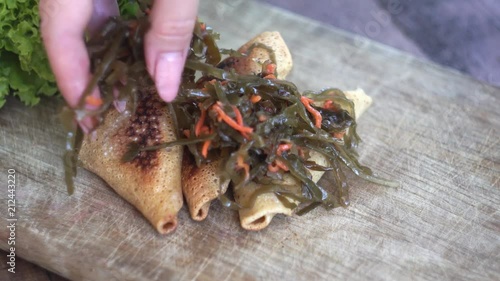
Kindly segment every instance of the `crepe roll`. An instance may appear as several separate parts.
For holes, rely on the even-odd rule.
[[[197,221],[203,220],[207,217],[211,202],[220,195],[225,193],[229,184],[229,179],[221,183],[221,180],[219,171],[221,163],[221,160],[216,161],[197,167],[191,156],[185,155],[183,160],[182,177],[182,187],[184,196],[186,199],[190,214],[192,218]]]
[[[256,194],[263,186],[254,182],[249,182],[249,183],[234,191],[235,196],[235,201],[242,207],[239,211],[240,223],[243,228],[247,230],[251,230],[255,231],[263,229],[269,225],[273,217],[277,214],[291,215],[294,210],[285,206],[274,192]],[[284,174],[282,180],[273,180],[270,185],[278,185],[282,189],[296,194],[300,194],[301,185],[294,177],[289,174]],[[287,200],[291,203],[297,204],[298,202],[288,197]]]
[[[236,202],[243,208],[239,212],[241,226],[245,229],[250,230],[260,230],[268,226],[275,215],[280,214],[291,216],[294,210],[286,206],[283,203],[274,192],[255,194],[263,186],[254,182],[249,182],[246,186],[234,191]],[[279,186],[287,191],[297,194],[301,194],[301,183],[296,180],[290,173],[285,173],[282,181],[274,180],[272,183]],[[319,165],[327,166],[327,159],[317,152],[311,151],[310,156],[310,160],[314,161]],[[323,171],[310,171],[313,180],[316,184],[324,173]],[[291,203],[298,204],[299,202],[288,196],[282,195]]]
[[[230,58],[221,64],[225,65],[225,69],[233,68],[236,73],[244,75],[256,75],[262,73],[262,65],[267,61],[271,61],[275,60],[276,66],[276,77],[279,79],[284,79],[291,70],[293,65],[290,52],[285,42],[278,31],[267,31],[258,35],[246,43],[238,49],[239,52],[247,55],[246,57]]]
[[[181,172],[182,150],[179,146],[166,149],[151,151],[142,151],[130,162],[122,162],[122,158],[130,143],[134,142],[144,146],[150,146],[176,139],[173,121],[168,108],[164,102],[159,100],[154,88],[143,88],[139,93],[139,99],[135,114],[125,113],[121,114],[113,108],[106,113],[102,124],[96,130],[93,135],[87,135],[84,139],[79,155],[79,159],[84,168],[96,174],[109,184],[116,192],[139,210],[150,222],[159,233],[165,234],[173,231],[177,225],[177,215],[183,204],[181,185]]]
[[[366,94],[363,89],[358,88],[357,90],[344,91],[345,96],[354,103],[354,108],[356,121],[366,110],[366,109],[370,107],[373,101],[371,97]]]
[[[236,202],[243,206],[248,206],[239,210],[240,221],[241,225],[244,229],[257,231],[263,229],[269,225],[273,217],[278,214],[288,215],[289,216],[293,214],[293,209],[289,208],[282,203],[274,193],[266,193],[260,194],[253,199],[255,203],[251,204],[249,202],[255,192],[261,188],[261,185],[251,182],[247,186],[234,191]],[[361,88],[356,90],[344,92],[347,98],[353,101],[356,115],[357,120],[372,103],[372,98],[365,94]],[[301,183],[296,181],[290,174],[284,174],[284,180],[288,189],[296,192],[300,191]],[[328,166],[328,160],[321,154],[314,151],[310,151],[310,160],[322,166]],[[311,180],[316,183],[320,180],[324,173],[323,171],[316,171],[310,170],[311,176]],[[287,197],[289,202],[298,203],[291,198]]]

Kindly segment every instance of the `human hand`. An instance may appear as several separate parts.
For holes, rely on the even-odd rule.
[[[119,15],[118,6],[116,0],[40,0],[39,6],[41,21],[41,32],[46,51],[59,88],[63,96],[71,107],[76,107],[91,77],[90,70],[90,62],[84,40],[84,34],[86,30],[91,34],[97,31],[110,16]],[[147,68],[156,85],[160,97],[168,102],[174,99],[177,94],[180,82],[180,77],[182,72],[196,19],[198,4],[198,0],[156,0],[154,4],[150,16],[151,28],[145,38],[145,55]],[[88,120],[80,123],[84,130],[92,128],[92,123]],[[100,96],[96,88],[91,95]]]

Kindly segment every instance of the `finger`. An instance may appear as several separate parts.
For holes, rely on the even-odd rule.
[[[93,10],[91,18],[89,23],[87,29],[91,35],[95,34],[99,29],[99,28],[103,26],[108,19],[113,16],[118,16],[119,14],[118,2],[115,0],[93,0]]]
[[[198,4],[198,0],[164,0],[160,1],[155,1],[150,18],[151,24],[151,28],[145,39],[145,51],[147,67],[150,74],[154,80],[160,97],[166,101],[170,101],[174,99],[177,94],[183,69],[193,30],[196,19]]]
[[[70,106],[75,107],[79,100],[90,77],[89,68],[89,60],[83,38],[84,31],[92,13],[92,0],[86,0],[74,1],[70,0],[41,0],[39,5],[41,20],[41,33],[48,57],[60,91]]]

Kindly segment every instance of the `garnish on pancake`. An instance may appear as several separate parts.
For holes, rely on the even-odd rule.
[[[356,130],[356,119],[371,103],[371,99],[362,90],[344,91],[333,88],[301,93],[293,83],[284,80],[292,65],[291,54],[278,32],[264,32],[236,50],[218,48],[216,41],[220,36],[204,23],[198,22],[193,32],[193,37],[177,98],[169,104],[160,101],[145,66],[143,50],[143,37],[148,28],[148,19],[144,16],[137,19],[127,20],[120,18],[112,18],[98,36],[89,41],[94,78],[88,86],[77,109],[66,111],[66,120],[93,117],[98,124],[94,132],[84,137],[80,146],[76,125],[67,121],[70,130],[65,161],[68,188],[72,187],[78,156],[86,169],[93,171],[144,214],[161,234],[174,230],[184,194],[192,218],[199,221],[207,217],[211,200],[219,198],[223,205],[238,210],[243,228],[256,231],[267,226],[275,214],[304,214],[319,206],[329,209],[349,204],[348,184],[343,170],[349,170],[367,181],[388,186],[397,186],[397,183],[377,177],[371,170],[358,162],[355,150],[360,140]],[[332,180],[327,186],[317,183],[326,172]],[[102,97],[96,98],[90,95],[94,87],[99,87]],[[88,110],[88,103],[98,109]]]

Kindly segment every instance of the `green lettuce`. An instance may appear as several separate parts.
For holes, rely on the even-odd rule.
[[[9,94],[15,96],[28,106],[32,106],[38,104],[43,96],[53,96],[58,94],[58,89],[45,52],[40,35],[39,29],[40,21],[38,10],[38,4],[39,0],[0,0],[0,109],[6,102],[6,98]],[[122,15],[128,16],[135,15],[139,8],[137,2],[133,0],[120,0],[118,1]]]

